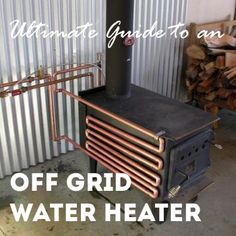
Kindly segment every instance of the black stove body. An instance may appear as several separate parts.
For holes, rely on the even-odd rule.
[[[210,164],[209,154],[210,150],[210,144],[214,137],[211,125],[217,118],[208,113],[177,101],[157,94],[137,86],[131,85],[131,97],[121,100],[110,99],[107,95],[104,87],[99,88],[80,93],[80,96],[87,101],[119,117],[120,117],[161,136],[164,141],[164,149],[162,153],[156,153],[138,143],[109,129],[109,127],[112,127],[149,144],[158,147],[159,141],[148,136],[136,129],[117,120],[106,114],[81,103],[80,105],[81,145],[89,151],[95,151],[95,155],[99,154],[105,157],[108,153],[108,159],[117,159],[113,162],[107,164],[112,167],[114,163],[124,167],[125,173],[135,173],[129,169],[140,170],[141,174],[148,177],[146,170],[156,174],[160,177],[160,182],[155,186],[158,191],[158,196],[150,196],[157,201],[164,201],[175,197],[178,191],[194,185],[194,183],[201,179]],[[154,170],[153,167],[137,159],[132,153],[136,154],[146,160],[150,160],[150,158],[124,143],[128,141],[136,147],[144,149],[162,160],[162,167],[158,170]],[[95,125],[103,122],[102,126],[98,126],[89,125],[87,117],[91,117],[99,121],[94,123]],[[147,189],[152,191],[154,185],[149,188],[147,179],[143,178],[147,183],[141,181],[140,185]],[[96,171],[96,162],[91,158],[91,172]],[[136,182],[140,175],[131,175],[131,179]],[[135,163],[142,165],[145,170],[138,168]],[[120,159],[118,154],[124,156],[128,159]],[[91,131],[91,136],[88,135],[88,131]],[[97,143],[101,149],[96,148]],[[129,160],[134,161],[134,163],[129,163]],[[87,142],[93,143],[87,146]],[[104,134],[104,130],[109,133]],[[123,142],[118,139],[122,138]],[[111,149],[104,148],[105,146]]]
[[[132,49],[135,39],[127,35],[123,38],[117,38],[113,46],[109,47],[109,39],[107,39],[106,60],[106,86],[79,93],[85,102],[80,104],[80,128],[81,146],[86,150],[90,157],[90,171],[95,173],[97,161],[110,171],[127,173],[130,177],[133,185],[139,189],[156,202],[161,202],[175,198],[180,190],[184,190],[196,185],[203,175],[210,164],[209,154],[211,141],[214,137],[211,125],[217,118],[201,110],[130,84],[131,78]],[[107,0],[107,31],[114,22],[120,21],[120,31],[128,31],[133,29],[133,0]]]

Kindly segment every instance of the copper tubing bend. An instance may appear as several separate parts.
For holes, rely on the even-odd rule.
[[[114,162],[128,170],[134,174],[138,176],[152,185],[156,187],[160,185],[160,177],[156,174],[150,171],[139,164],[129,159],[122,155],[119,155],[118,152],[113,152],[113,150],[109,148],[108,148],[100,142],[96,140],[94,141],[96,142],[87,141],[87,145],[91,146],[93,149],[99,152]],[[153,178],[148,177],[146,174],[147,174]],[[145,174],[144,174],[140,171],[143,171]],[[118,158],[116,157],[120,157],[120,159]]]
[[[96,122],[100,124],[98,125],[108,128],[109,126],[109,131],[115,131],[120,133],[118,134],[122,134],[123,137],[128,138],[133,140],[131,141],[137,141],[135,142],[142,143],[145,147],[148,146],[149,146],[149,144],[145,142],[120,130],[114,128],[110,126],[105,123],[91,117],[88,117],[87,120],[87,127],[88,127],[99,132],[100,134],[104,135],[112,140],[114,140],[120,144],[146,157],[152,161],[156,162],[158,165],[158,169],[162,169],[163,167],[163,160],[162,162],[161,158],[157,157],[149,152],[123,139],[118,137],[119,136],[114,135],[107,131],[91,123],[91,119]]]
[[[53,76],[49,78],[49,104],[50,112],[51,130],[52,140],[54,141],[58,141],[62,140],[64,136],[60,136],[57,134],[55,112],[55,102],[54,98],[56,91],[57,93],[56,84],[58,83],[75,80],[75,79],[79,79],[85,77],[90,77],[94,78],[94,77],[93,73],[87,73],[75,76],[70,78],[66,78],[58,80],[57,81],[57,76],[63,74],[76,71],[80,71],[86,69],[92,68],[95,66],[91,65],[83,65],[81,66],[80,66],[64,70],[54,73]],[[41,87],[43,85],[42,83]],[[69,92],[68,92],[68,93],[72,94]]]
[[[105,167],[113,172],[118,173],[124,173],[128,174],[132,181],[132,184],[142,191],[144,192],[153,198],[157,198],[158,196],[158,189],[152,186],[148,183],[126,169],[110,160],[103,155],[97,151],[96,151],[90,147],[90,143],[87,142],[86,145],[86,150],[88,151],[88,155],[91,156],[100,163],[104,166],[105,163],[106,165]],[[96,158],[96,159],[94,158],[95,156]]]
[[[113,133],[121,137],[123,137],[128,140],[141,146],[146,148],[147,149],[156,153],[159,153],[159,148],[144,141],[142,141],[142,140],[119,129],[114,127],[114,126],[109,125],[104,122],[103,122],[96,118],[91,116],[87,116],[86,119],[86,123],[88,126],[91,122],[96,124],[105,129],[112,132]]]
[[[91,130],[87,129],[86,132],[86,137],[88,140],[92,140],[93,137],[100,140],[116,149],[120,152],[131,157],[132,158],[149,167],[156,171],[160,170],[159,169],[157,164],[152,162],[133,152],[121,146],[99,134]]]
[[[110,153],[117,158],[134,167],[140,171],[141,171],[147,176],[151,177],[154,180],[149,180],[152,182],[154,186],[156,186],[160,183],[160,179],[159,175],[155,173],[156,172],[150,170],[144,166],[133,160],[125,156],[119,152],[114,149],[115,148],[111,148],[107,145],[106,145],[95,138],[90,136],[89,139],[92,143],[94,143],[101,148],[109,153]]]
[[[71,97],[87,106],[109,117],[138,131],[150,137],[159,143],[159,147],[160,148],[156,149],[157,153],[163,153],[165,150],[165,142],[164,138],[158,136],[154,133],[138,125],[123,118],[96,105],[86,100],[67,91],[63,89],[61,91],[63,94]]]

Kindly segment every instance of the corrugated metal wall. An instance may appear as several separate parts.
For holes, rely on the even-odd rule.
[[[104,52],[105,44],[105,0],[0,0],[0,83],[16,80],[26,76],[35,71],[41,66],[45,67],[52,66],[47,70],[50,74],[56,69],[63,69],[63,66],[54,67],[58,65],[86,62],[96,62],[96,52]],[[13,98],[0,99],[0,178],[59,155],[73,150],[72,146],[63,142],[59,145],[50,141],[50,130],[47,104],[48,102],[47,89],[41,89]],[[168,36],[162,39],[154,39],[138,40],[133,53],[133,82],[137,84],[171,97],[177,97],[179,91],[183,44],[182,40],[172,38]],[[135,0],[135,27],[149,28],[154,21],[158,20],[159,26],[164,29],[168,26],[181,22],[185,22],[185,15],[187,0]],[[88,22],[93,23],[100,36],[92,40],[78,38],[68,39],[57,38],[45,39],[34,37],[30,39],[23,38],[11,39],[10,34],[11,29],[9,23],[16,19],[29,24],[33,21],[42,22],[49,25],[50,30],[69,31]],[[78,135],[79,131],[78,108],[77,103],[72,103],[70,99],[58,96],[58,105],[57,110],[59,129],[61,134],[67,133],[72,138],[79,141]],[[79,90],[89,88],[87,81],[76,81],[72,84],[68,83],[64,86],[75,93]]]
[[[167,32],[166,36],[160,39],[152,38],[138,40],[133,54],[134,58],[133,63],[133,79],[134,83],[141,86],[169,97],[176,98],[180,98],[180,83],[183,55],[183,48],[184,40],[170,36],[170,30],[166,29],[170,26],[178,24],[180,22],[185,24],[187,5],[188,0],[141,0],[139,1],[135,1],[135,28],[138,29],[140,25],[142,29],[150,28],[156,20],[158,23],[158,28],[162,29]],[[184,28],[180,29],[184,31]]]

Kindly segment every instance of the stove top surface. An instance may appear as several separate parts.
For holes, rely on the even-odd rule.
[[[139,87],[132,85],[130,98],[119,100],[115,100],[111,99],[106,96],[105,87],[90,90],[79,93],[83,98],[113,113],[131,121],[153,132],[158,133],[161,131],[166,131],[165,137],[174,140],[179,140],[191,135],[208,126],[213,122],[219,120],[216,116],[180,102]]]

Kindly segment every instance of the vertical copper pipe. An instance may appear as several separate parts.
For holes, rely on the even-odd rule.
[[[54,97],[55,93],[54,90],[55,92],[55,85],[51,85],[50,87],[49,85],[49,108],[50,114],[51,130],[52,140],[55,141],[59,141],[60,139],[58,138],[56,126],[55,109],[55,101]],[[51,76],[50,81],[54,81],[54,78],[52,77]]]
[[[49,104],[50,118],[51,126],[52,140],[55,141],[60,141],[61,139],[62,138],[58,137],[56,126],[55,109],[55,101],[54,96],[56,92],[56,84],[51,84],[49,87]],[[82,65],[84,66],[79,66],[77,67],[68,69],[54,73],[55,74],[51,77],[49,77],[49,81],[51,82],[55,82],[58,75],[70,72],[77,71],[94,67],[93,65]],[[73,78],[76,79],[77,77]],[[93,75],[92,72],[91,75]]]

